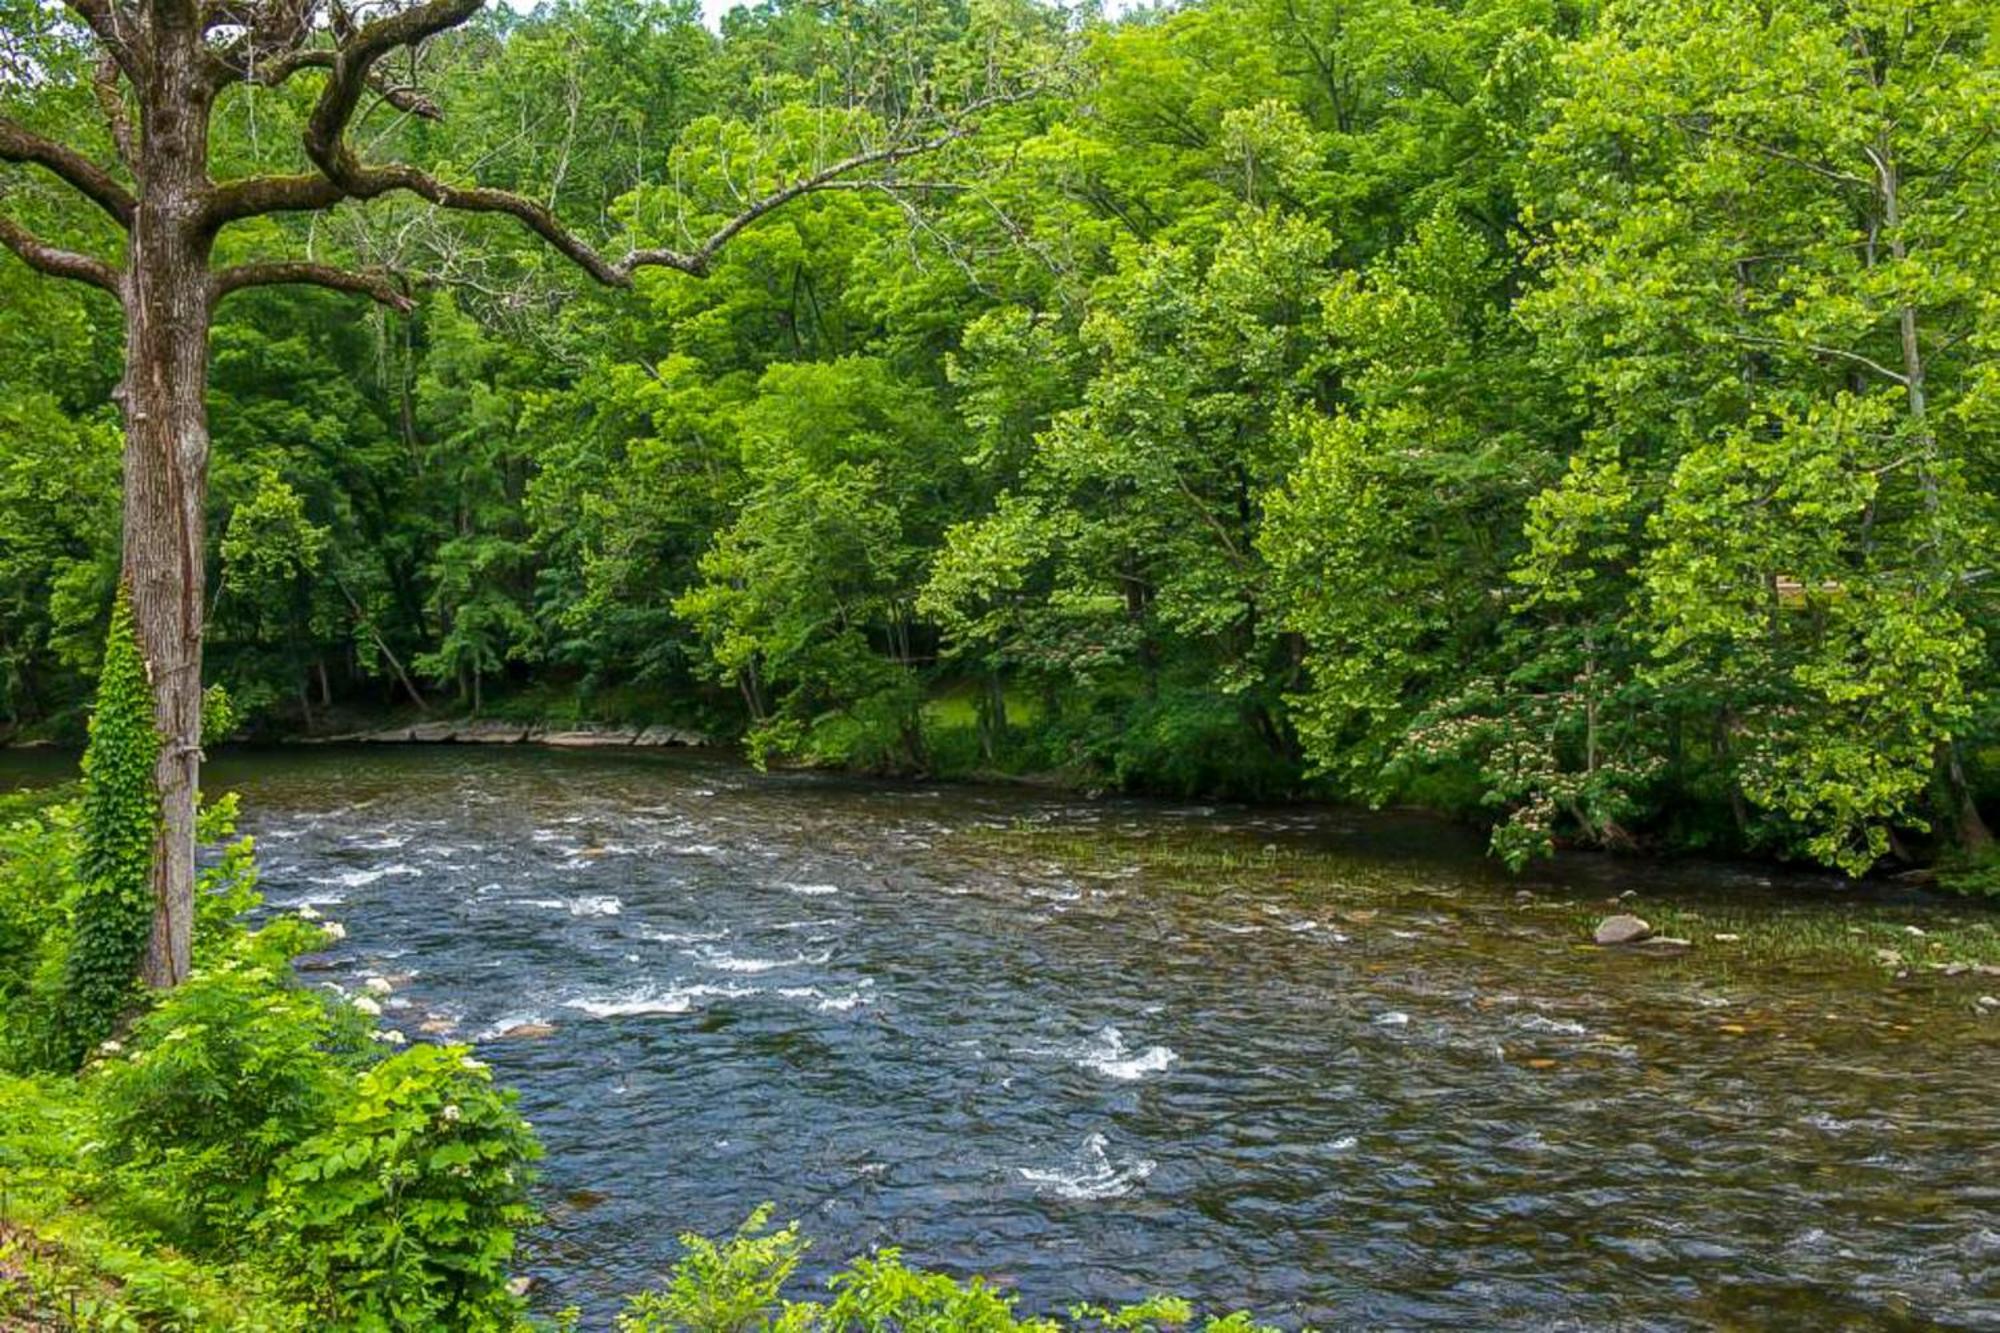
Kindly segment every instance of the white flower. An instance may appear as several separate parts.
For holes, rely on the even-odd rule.
[[[461,1109],[455,1104],[447,1104],[442,1108],[440,1115],[443,1120],[450,1123],[457,1123],[461,1118]]]
[[[101,1043],[98,1049],[104,1056],[117,1055],[123,1051],[122,1043],[116,1040],[107,1039]]]
[[[298,908],[296,914],[300,919],[310,922],[320,920],[321,914],[312,906],[308,904]]]
[[[392,992],[393,988],[392,984],[383,977],[375,976],[367,979],[364,984],[366,990],[375,995],[386,996]]]
[[[371,1017],[379,1017],[382,1012],[381,1006],[374,1000],[366,996],[361,996],[353,999],[351,1003],[356,1010]]]
[[[346,932],[341,922],[329,921],[324,925],[323,929],[330,941],[340,941],[346,939]]]
[[[407,1038],[399,1031],[392,1029],[382,1029],[371,1032],[370,1036],[375,1040],[388,1044],[398,1046],[406,1044]]]

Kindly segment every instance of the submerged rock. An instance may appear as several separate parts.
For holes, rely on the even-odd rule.
[[[1653,933],[1650,924],[1638,917],[1625,912],[1605,918],[1597,927],[1594,934],[1595,942],[1603,947],[1637,943],[1648,939]]]
[[[538,1039],[553,1036],[557,1030],[556,1025],[547,1022],[531,1021],[513,1025],[497,1033],[496,1039]]]

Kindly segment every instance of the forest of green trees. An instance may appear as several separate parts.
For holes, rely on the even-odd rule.
[[[312,287],[262,286],[223,299],[211,343],[207,673],[253,735],[323,731],[422,695],[439,715],[521,711],[694,723],[743,738],[757,757],[898,772],[1056,772],[1086,787],[1416,803],[1491,820],[1497,852],[1517,863],[1557,843],[1750,850],[1844,868],[1942,855],[1979,884],[1980,797],[2000,787],[1990,556],[2000,464],[2000,64],[1991,5],[1969,0],[1211,0],[1105,18],[1020,0],[768,0],[705,29],[692,3],[569,0],[525,14],[496,9],[423,48],[425,106],[386,96],[352,127],[371,153],[529,194],[583,236],[679,245],[935,86],[1001,71],[1012,91],[936,147],[790,203],[735,235],[705,277],[643,269],[631,291],[599,288],[511,219],[446,213],[413,196],[231,227],[217,250],[294,252],[393,277],[411,312]],[[115,301],[0,258],[0,718],[20,736],[79,734],[119,579],[122,328]],[[114,156],[86,56],[57,9],[4,0],[0,114]],[[311,88],[249,85],[217,103],[210,155],[240,169],[292,160]],[[104,222],[30,161],[0,167],[0,210],[43,236],[102,245]]]

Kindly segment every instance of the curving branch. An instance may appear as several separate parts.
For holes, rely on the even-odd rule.
[[[47,170],[87,197],[123,226],[130,227],[136,206],[133,196],[109,172],[76,150],[35,133],[11,118],[0,116],[0,161],[31,163]]]
[[[847,179],[867,167],[889,165],[906,159],[932,153],[970,134],[974,126],[967,120],[931,138],[860,152],[828,165],[752,201],[689,252],[660,248],[633,250],[612,266],[628,284],[632,273],[643,266],[667,267],[698,276],[706,273],[719,252],[735,236],[767,214],[796,199],[812,193],[860,184]],[[894,186],[884,182],[866,182],[868,188],[895,192]],[[916,188],[935,190],[943,187],[937,183],[925,183]]]
[[[336,71],[341,59],[341,51],[329,48],[306,48],[300,47],[261,60],[251,59],[248,52],[232,50],[215,56],[220,80],[250,82],[267,87],[277,87],[301,71],[311,69]],[[370,68],[365,86],[397,110],[431,121],[442,120],[442,110],[421,89],[392,81],[378,69]]]
[[[1018,100],[1020,94],[983,98],[957,110],[952,122],[927,138],[905,138],[831,162],[752,200],[691,249],[641,248],[612,259],[566,226],[548,205],[515,191],[452,183],[411,164],[363,162],[346,136],[364,96],[371,90],[405,112],[435,119],[438,109],[416,89],[390,83],[376,66],[383,57],[461,25],[478,12],[484,0],[425,0],[356,26],[336,8],[333,47],[296,46],[255,62],[244,53],[217,57],[228,76],[276,86],[304,69],[325,71],[327,78],[303,132],[303,148],[317,173],[251,177],[218,185],[209,195],[205,220],[212,229],[240,220],[275,213],[321,211],[347,200],[365,201],[397,193],[409,193],[443,210],[502,215],[517,222],[604,286],[630,287],[637,269],[660,266],[700,277],[735,236],[768,214],[801,197],[822,190],[856,187],[855,174],[933,152],[972,133],[980,112]],[[301,13],[311,0],[266,0],[266,10],[285,3],[287,15]],[[893,181],[870,184],[894,192]],[[239,0],[211,0],[214,5],[233,5]]]
[[[136,78],[141,71],[141,55],[133,40],[139,37],[141,25],[135,12],[120,0],[64,0],[65,6],[88,27],[100,44],[126,74]]]
[[[345,197],[344,192],[322,173],[260,176],[229,181],[217,186],[210,196],[206,216],[209,226],[214,229],[230,222],[276,213],[317,211],[331,208]]]
[[[401,313],[407,313],[414,307],[409,297],[390,275],[384,273],[355,271],[309,261],[262,261],[235,266],[218,272],[213,279],[213,291],[217,299],[246,288],[274,285],[312,285],[352,294],[364,295]]]
[[[118,271],[108,264],[93,257],[48,245],[12,219],[0,215],[0,243],[35,269],[47,275],[66,278],[96,286],[122,300],[122,286]]]

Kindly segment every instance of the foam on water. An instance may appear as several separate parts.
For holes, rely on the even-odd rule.
[[[1051,1047],[1027,1047],[1018,1049],[1018,1053],[1036,1056],[1055,1056],[1072,1061],[1079,1067],[1102,1076],[1122,1081],[1133,1081],[1152,1073],[1162,1072],[1179,1060],[1178,1054],[1165,1045],[1150,1045],[1134,1053],[1129,1051],[1123,1036],[1116,1026],[1106,1025],[1083,1041],[1060,1043]]]
[[[1090,1201],[1117,1198],[1129,1193],[1151,1175],[1156,1165],[1153,1160],[1127,1156],[1114,1163],[1108,1153],[1108,1141],[1103,1133],[1092,1133],[1084,1142],[1081,1152],[1067,1165],[1053,1168],[1023,1167],[1017,1169],[1022,1178],[1044,1192],[1069,1200]]]
[[[861,1006],[873,1003],[874,997],[861,988],[839,995],[830,995],[816,987],[780,987],[774,993],[782,998],[799,1001],[810,1001],[818,1012],[829,1013],[849,1012]],[[863,988],[870,983],[864,981]]]
[[[625,993],[601,996],[581,996],[564,1001],[564,1007],[576,1010],[597,1018],[685,1014],[693,1011],[701,1000],[717,998],[739,998],[759,993],[757,988],[694,984],[683,986],[644,986]]]
[[[413,866],[397,863],[386,867],[357,869],[323,877],[309,877],[312,883],[351,888],[363,887],[389,877],[422,877],[423,871]]]
[[[641,925],[638,932],[641,939],[649,942],[671,944],[704,943],[726,938],[730,932],[725,928],[708,931],[689,931],[681,932],[671,931],[648,925]]]
[[[1517,1020],[1515,1026],[1523,1031],[1565,1035],[1585,1035],[1589,1031],[1582,1023],[1572,1020],[1550,1018],[1540,1013],[1530,1013]]]
[[[830,950],[811,956],[802,952],[787,958],[774,959],[741,957],[710,947],[703,947],[692,950],[683,951],[706,966],[732,973],[757,974],[792,967],[825,964],[831,957]]]

